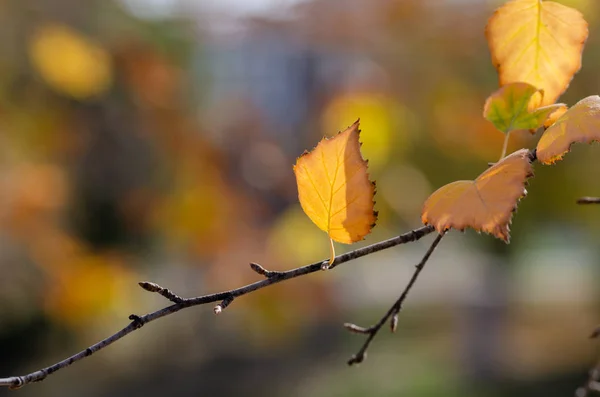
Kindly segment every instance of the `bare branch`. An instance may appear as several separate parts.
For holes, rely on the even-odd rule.
[[[267,270],[259,264],[251,261],[250,265],[251,269],[257,273],[258,274],[263,276],[267,278],[277,277],[281,276],[282,272],[272,271]]]
[[[215,306],[213,310],[215,315],[217,315],[219,314],[227,307],[233,302],[234,299],[231,295],[230,297],[225,298],[221,303]]]
[[[587,397],[593,393],[591,392],[600,393],[600,359],[595,365],[589,372],[588,378],[585,383],[585,384],[578,388],[575,393],[575,397]],[[600,334],[600,326],[593,331],[589,337],[591,339],[596,339]]]
[[[582,197],[577,200],[577,204],[600,204],[600,197]]]
[[[168,289],[162,287],[155,283],[149,282],[139,282],[138,284],[145,290],[150,292],[154,292],[159,294],[174,303],[182,303],[185,299],[177,295]]]
[[[359,332],[369,335],[357,353],[348,361],[348,365],[352,365],[360,363],[366,358],[366,352],[369,346],[384,324],[391,318],[391,329],[393,333],[397,326],[397,316],[401,309],[404,302],[422,270],[433,252],[441,240],[444,234],[439,234],[423,257],[419,264],[416,265],[415,270],[409,282],[398,299],[390,308],[382,318],[374,325],[368,328],[363,328],[353,324],[345,324],[346,328],[355,332],[359,329],[365,332]]]
[[[596,393],[600,392],[600,362],[598,362],[595,367],[590,370],[588,379],[585,384],[577,389],[575,393],[575,397],[586,397],[592,394],[592,392]]]
[[[360,326],[350,323],[344,323],[343,326],[349,331],[354,333],[363,334],[369,334],[372,330],[369,328],[360,327]]]
[[[215,314],[220,313],[236,298],[279,282],[319,271],[322,269],[322,264],[329,260],[322,260],[312,264],[282,272],[271,272],[267,271],[259,265],[251,266],[253,270],[268,278],[232,290],[191,298],[182,298],[157,284],[148,282],[140,282],[139,285],[145,290],[158,293],[173,302],[174,304],[148,314],[141,316],[133,314],[129,317],[131,323],[116,333],[89,347],[84,350],[57,363],[26,375],[0,378],[0,386],[6,386],[13,389],[19,388],[27,384],[40,381],[59,370],[68,367],[74,363],[87,357],[119,340],[148,323],[179,311],[185,308],[221,301],[214,309]],[[425,226],[392,238],[336,256],[333,268],[343,263],[383,250],[399,245],[416,241],[435,230],[432,226]]]
[[[398,313],[396,313],[391,317],[390,322],[390,329],[392,333],[395,333],[397,329],[398,321]]]

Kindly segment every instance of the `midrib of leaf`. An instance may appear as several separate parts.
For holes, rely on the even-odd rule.
[[[541,18],[542,8],[541,0],[537,0],[537,4],[532,7],[537,7],[536,28],[535,26],[536,32],[533,38],[521,52],[520,54],[511,60],[508,64],[504,65],[504,69],[510,69],[513,65],[518,63],[526,54],[530,49],[533,44],[535,48],[534,62],[533,71],[537,78],[540,78],[541,76],[539,72],[539,61],[541,45],[541,41],[540,39],[542,24]],[[527,26],[527,22],[523,22],[523,26]],[[537,87],[540,84],[531,84]]]
[[[534,67],[535,72],[538,78],[541,77],[539,70],[539,61],[541,46],[541,42],[540,38],[542,25],[542,0],[538,0],[537,5],[537,17],[536,34],[535,38],[536,44],[535,56]],[[537,84],[536,83],[536,87],[539,88]]]
[[[329,266],[331,266],[335,259],[335,249],[333,241],[330,234],[331,232],[331,223],[332,215],[331,215],[333,200],[335,183],[336,183],[340,165],[340,154],[338,150],[336,150],[336,168],[333,176],[333,180],[330,184],[330,191],[328,215],[327,233],[330,240],[330,255]],[[325,166],[324,159],[323,160],[324,167]],[[326,170],[327,176],[328,174]],[[328,178],[329,181],[329,175]]]
[[[516,116],[515,112],[513,112],[512,117],[506,131],[503,132],[507,134],[512,130]],[[512,110],[513,109],[515,109],[514,103],[515,104],[514,98],[514,94],[511,94],[508,99],[508,108]],[[508,137],[505,137],[505,143],[508,139]],[[503,153],[505,153],[505,149],[504,148]],[[502,159],[502,155],[500,159]]]

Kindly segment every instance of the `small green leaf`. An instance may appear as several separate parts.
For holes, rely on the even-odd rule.
[[[548,116],[564,104],[555,104],[542,107],[536,109],[536,103],[540,103],[540,97],[544,93],[528,83],[518,82],[505,85],[491,95],[486,101],[484,108],[484,117],[495,125],[497,129],[504,133],[508,133],[515,130],[535,130],[543,125]]]

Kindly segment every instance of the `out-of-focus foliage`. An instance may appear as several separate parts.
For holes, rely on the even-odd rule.
[[[357,92],[337,96],[326,106],[322,119],[322,130],[331,137],[342,125],[350,125],[359,114],[361,118],[361,125],[363,130],[376,132],[361,135],[361,151],[369,161],[369,168],[371,172],[377,172],[385,167],[395,149],[396,155],[404,154],[410,150],[410,127],[405,107],[395,101],[393,97],[380,92]]]
[[[68,27],[55,24],[38,26],[30,40],[29,51],[32,63],[45,81],[53,88],[62,93],[81,99],[97,95],[108,89],[112,79],[112,67],[109,55],[103,48]]]
[[[258,280],[247,264],[253,260],[272,270],[283,270],[322,259],[328,254],[327,240],[301,211],[292,167],[299,153],[360,118],[362,149],[378,187],[379,223],[364,243],[385,239],[419,225],[422,203],[438,186],[476,174],[497,158],[504,138],[482,115],[484,101],[499,86],[483,31],[489,16],[505,1],[381,0],[305,0],[289,8],[232,20],[230,3],[249,10],[251,1],[190,1],[82,0],[9,0],[0,2],[0,266],[0,366],[4,375],[25,372],[58,360],[124,326],[128,315],[152,310],[169,303],[136,287],[137,280],[152,280],[185,296],[224,290]],[[594,170],[600,165],[596,147],[579,146],[557,167],[539,167],[512,226],[510,253],[492,238],[451,233],[444,240],[444,252],[412,296],[398,336],[375,346],[367,365],[351,376],[343,364],[356,339],[345,336],[341,323],[351,320],[369,322],[394,299],[422,249],[419,245],[386,251],[337,270],[277,285],[235,301],[216,321],[209,307],[161,321],[63,374],[64,378],[21,390],[24,396],[184,395],[247,395],[249,389],[263,395],[364,395],[391,395],[530,396],[534,387],[546,396],[573,394],[572,381],[555,384],[556,379],[573,373],[579,382],[591,358],[585,335],[597,321],[595,263],[600,212],[572,205],[578,195],[593,195],[600,186]],[[561,101],[569,104],[600,91],[599,3],[594,0],[560,0],[584,13],[590,30],[582,68]],[[539,136],[515,131],[508,150],[534,147]],[[36,42],[44,43],[40,60],[32,52]],[[105,60],[77,70],[100,53]]]

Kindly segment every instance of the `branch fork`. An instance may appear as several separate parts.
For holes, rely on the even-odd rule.
[[[378,322],[372,326],[367,328],[361,327],[357,325],[349,323],[344,324],[344,327],[351,332],[367,335],[367,338],[357,353],[352,356],[348,361],[348,365],[358,364],[364,361],[368,348],[373,340],[385,323],[389,320],[391,332],[395,332],[398,324],[398,315],[402,308],[402,306],[410,291],[431,255],[440,242],[444,234],[438,234],[436,238],[419,263],[415,266],[415,270],[409,282],[398,299],[396,301]]]

